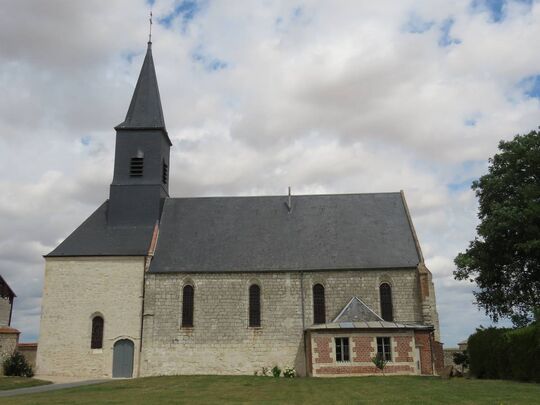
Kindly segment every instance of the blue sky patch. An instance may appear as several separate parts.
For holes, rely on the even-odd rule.
[[[523,88],[523,92],[527,97],[540,99],[540,74],[529,76],[520,81],[519,87]]]
[[[224,69],[228,66],[227,62],[206,54],[199,48],[192,53],[192,59],[200,64],[204,66],[205,70],[211,72],[218,71]]]
[[[471,9],[475,12],[485,12],[489,13],[490,20],[495,23],[500,23],[505,19],[506,15],[506,8],[509,3],[520,3],[528,6],[532,6],[532,0],[472,0],[471,5]]]
[[[438,43],[440,47],[445,47],[456,44],[460,44],[462,40],[451,37],[451,30],[455,22],[453,18],[448,18],[442,22],[440,26],[440,31],[441,35],[440,35]]]
[[[200,2],[193,0],[184,0],[174,7],[174,10],[170,13],[162,17],[158,18],[158,23],[166,28],[171,28],[173,21],[180,17],[182,23],[183,29],[189,21],[193,20],[196,15],[201,11],[202,6]]]
[[[417,34],[423,33],[430,30],[435,23],[434,21],[430,20],[426,20],[422,19],[418,14],[412,13],[409,18],[409,19],[405,24],[403,28],[406,32]]]
[[[82,137],[81,137],[80,141],[82,145],[87,146],[89,146],[91,142],[91,137],[87,135]]]

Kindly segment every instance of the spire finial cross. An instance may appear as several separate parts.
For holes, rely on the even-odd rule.
[[[152,20],[153,14],[152,16],[152,11],[150,11],[149,24],[149,41],[147,42],[151,43],[152,41],[152,26],[153,22]]]

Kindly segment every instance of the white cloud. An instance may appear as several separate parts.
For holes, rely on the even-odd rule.
[[[524,7],[512,3],[503,21],[493,24],[486,12],[472,11],[469,1],[302,1],[292,5],[286,2],[204,2],[192,20],[173,19],[169,28],[158,23],[181,2],[170,0],[156,1],[154,8],[154,55],[167,125],[174,144],[171,166],[171,189],[174,196],[285,193],[289,184],[295,193],[405,191],[428,265],[434,271],[444,341],[453,345],[487,320],[472,306],[472,285],[452,280],[453,258],[474,237],[476,201],[467,184],[485,171],[487,158],[495,152],[499,140],[537,127],[540,116],[539,100],[527,98],[517,84],[525,77],[540,73],[540,55],[527,47],[540,36],[540,6]],[[18,294],[15,306],[15,325],[23,330],[23,340],[35,339],[38,329],[44,254],[69,233],[107,197],[112,170],[115,125],[123,120],[143,57],[147,31],[147,5],[144,1],[86,2],[18,0],[0,15],[0,84],[3,96],[0,100],[0,188],[0,271]],[[449,36],[461,42],[440,47],[441,27],[452,18]],[[424,28],[410,33],[412,18]]]

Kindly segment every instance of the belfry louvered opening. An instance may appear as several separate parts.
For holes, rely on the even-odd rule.
[[[144,166],[144,158],[142,157],[132,157],[130,163],[130,176],[133,177],[141,177],[143,176]]]
[[[168,180],[168,165],[164,162],[163,161],[162,168],[162,182],[163,184],[167,184]]]

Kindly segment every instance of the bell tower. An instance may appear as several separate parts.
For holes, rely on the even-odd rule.
[[[165,198],[169,197],[168,189],[169,177],[169,160],[171,144],[165,125],[158,86],[152,54],[152,42],[149,40],[147,51],[125,120],[115,128],[116,132],[116,143],[113,181],[110,187],[110,195],[108,209],[108,225],[113,226],[124,226],[153,225],[160,217]]]

